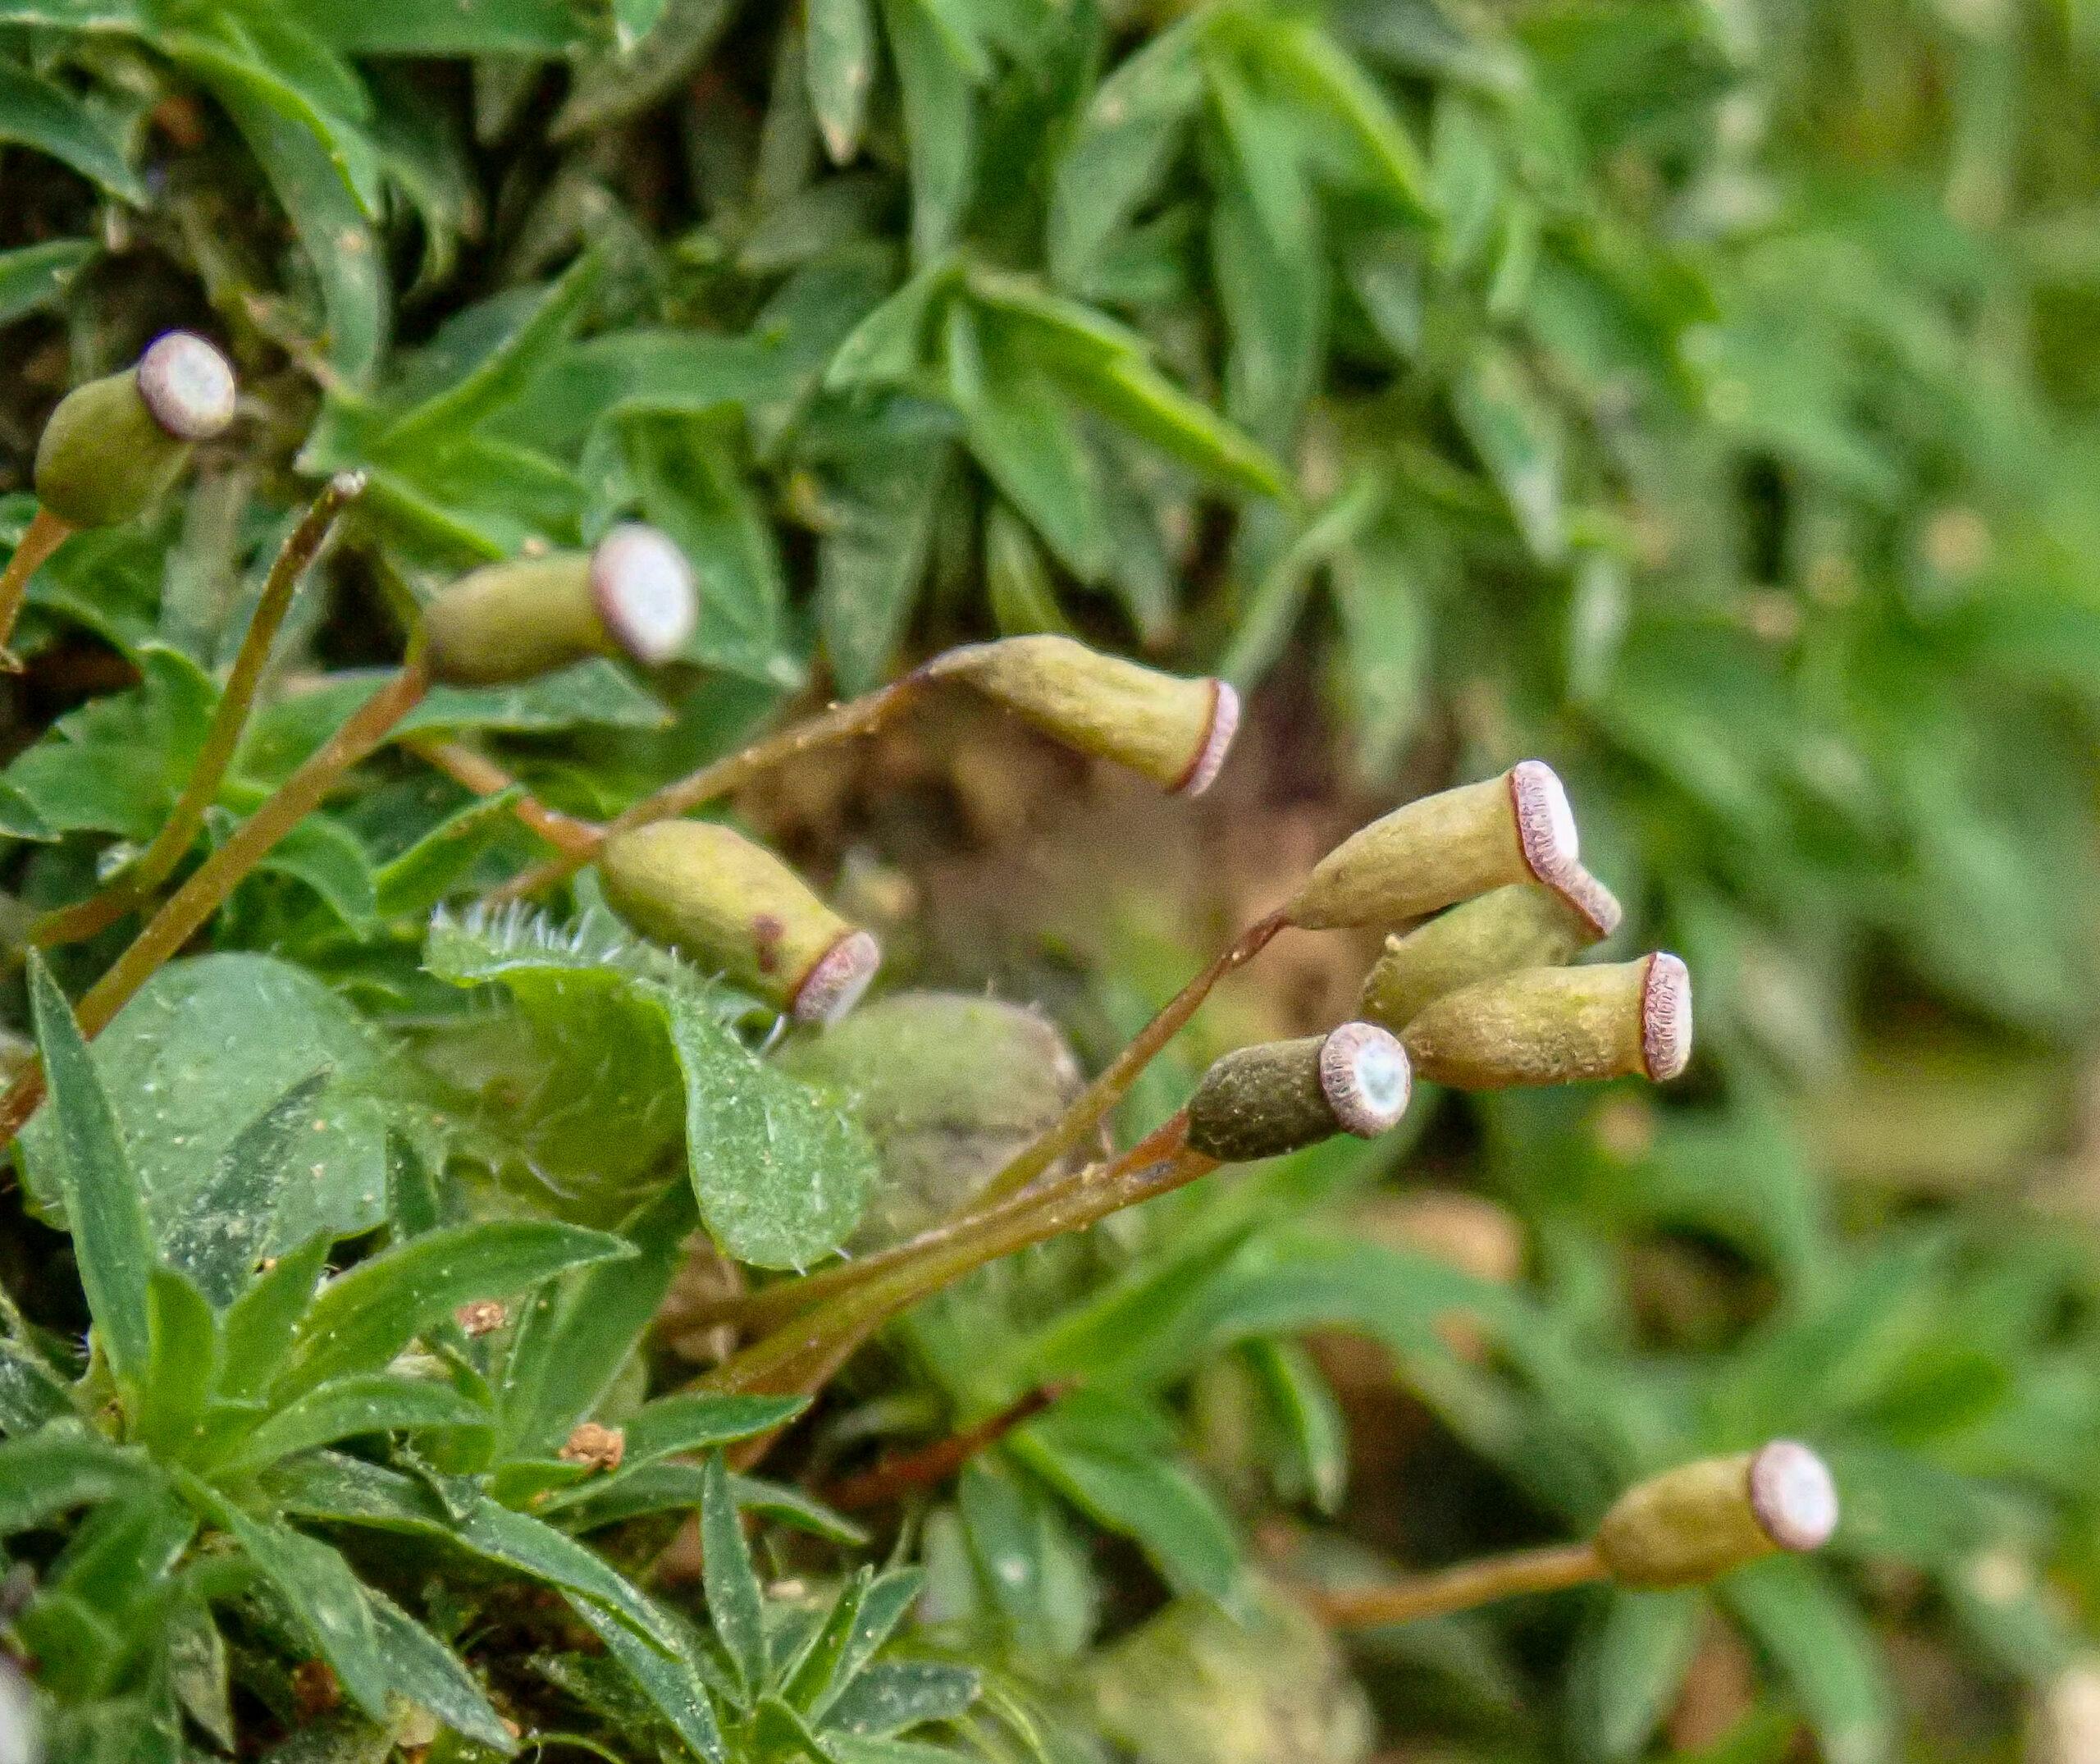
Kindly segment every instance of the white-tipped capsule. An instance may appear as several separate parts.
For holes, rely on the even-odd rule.
[[[1311,929],[1394,926],[1507,884],[1530,880],[1555,886],[1579,866],[1579,841],[1571,807],[1558,776],[1541,761],[1525,761],[1500,776],[1440,793],[1405,806],[1357,832],[1322,861],[1285,911],[1292,924]]]
[[[1199,796],[1216,780],[1240,722],[1239,699],[1231,685],[1219,679],[1179,677],[1090,649],[1076,640],[1057,635],[1030,635],[959,648],[935,659],[924,671],[928,677],[961,681],[1011,710],[1031,725],[1073,748],[1130,767],[1175,794]]]
[[[1432,1082],[1470,1090],[1554,1085],[1637,1075],[1664,1082],[1682,1074],[1693,1044],[1689,972],[1677,957],[1659,953],[1624,963],[1524,969],[1478,982],[1436,998],[1406,1023],[1403,1038],[1419,1075]]]
[[[423,614],[427,653],[433,678],[454,685],[495,685],[527,680],[595,655],[623,656],[645,666],[660,665],[677,655],[696,625],[699,607],[692,570],[674,545],[655,528],[630,523],[614,528],[591,553],[564,552],[506,561],[472,572],[441,592]]]
[[[1387,1131],[1403,1117],[1410,1097],[1412,1078],[1408,1056],[1396,1037],[1376,1025],[1352,1021],[1325,1035],[1248,1047],[1220,1058],[1206,1074],[1189,1104],[1188,1142],[1194,1149],[1224,1162],[1245,1162],[1282,1154],[1344,1132],[1371,1138]]]
[[[34,468],[34,486],[39,501],[52,516],[74,528],[112,527],[134,519],[172,487],[189,461],[194,445],[222,433],[235,415],[237,392],[232,368],[214,345],[187,332],[172,332],[157,340],[133,368],[84,384],[66,395],[54,410],[40,439]]]
[[[1509,884],[1454,907],[1404,936],[1389,936],[1384,953],[1367,978],[1358,1006],[1359,1016],[1399,1031],[1435,1000],[1463,988],[1514,970],[1559,965],[1609,935],[1619,921],[1618,905],[1605,887],[1577,866],[1550,885],[1527,882]]]
[[[591,556],[590,582],[594,600],[606,630],[619,647],[642,665],[659,666],[674,658],[690,638],[697,624],[698,602],[692,569],[678,548],[657,528],[628,523],[609,531]]]
[[[194,334],[176,331],[158,339],[142,356],[138,366],[138,392],[153,418],[171,436],[186,444],[216,438],[231,424],[235,413],[237,386],[231,365],[215,346]]]
[[[779,858],[727,826],[705,822],[669,820],[609,836],[598,854],[599,870],[608,903],[632,928],[772,1002],[801,1022],[820,1025],[833,1022],[857,1003],[879,967],[882,955],[876,939],[838,916]]]
[[[1664,1589],[1701,1583],[1777,1551],[1806,1552],[1828,1542],[1839,1523],[1840,1502],[1833,1479],[1823,1460],[1806,1445],[1778,1440],[1751,1453],[1686,1464],[1644,1482],[1622,1496],[1598,1527],[1596,1548],[1614,1581],[1637,1589]]]

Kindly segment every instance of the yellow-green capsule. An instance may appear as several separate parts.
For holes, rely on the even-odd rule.
[[[34,466],[34,485],[39,502],[53,517],[74,528],[105,528],[131,520],[171,487],[188,462],[194,445],[222,433],[234,418],[238,390],[232,368],[219,350],[194,334],[176,331],[162,336],[147,350],[133,368],[82,385],[61,401],[42,433]]]
[[[1239,697],[1231,685],[1218,679],[1178,677],[1093,650],[1071,638],[1048,634],[1017,637],[954,650],[927,664],[926,676],[964,682],[1047,734],[1080,751],[1130,767],[1174,793],[1198,797],[1215,781],[1236,733],[1239,715]]]
[[[728,827],[710,822],[667,820],[614,834],[606,840],[596,859],[606,898],[615,912],[634,930],[773,1003],[803,1023],[829,1024],[852,1009],[881,964],[877,939],[837,916],[781,859]]]
[[[1836,1529],[1841,1510],[1837,1488],[1826,1465],[1809,1446],[1778,1440],[1752,1453],[1695,1461],[1642,1482],[1620,1497],[1600,1523],[1596,1538],[1596,1550],[1613,1581],[1628,1588],[1659,1590],[1700,1584],[1777,1551],[1806,1552],[1822,1547]]]
[[[477,570],[447,587],[424,612],[423,626],[431,676],[447,683],[475,687],[511,683],[535,678],[594,655],[623,656],[645,666],[659,666],[678,655],[695,628],[699,607],[692,570],[675,544],[652,527],[628,523],[614,528],[593,551],[512,560]]]
[[[1579,860],[1577,830],[1564,789],[1552,769],[1538,761],[1525,761],[1500,776],[1445,791],[1404,806],[1359,830],[1322,860],[1285,910],[1290,922],[1304,928],[1392,927],[1506,884],[1532,880],[1550,884],[1575,868]]]
[[[1657,953],[1624,963],[1527,969],[1481,981],[1436,999],[1408,1022],[1402,1038],[1418,1075],[1432,1082],[1468,1090],[1552,1085],[1638,1075],[1661,1083],[1679,1076],[1689,1060],[1692,1040],[1691,982],[1683,962],[1672,954]]]
[[[1433,1000],[1481,980],[1518,969],[1558,965],[1612,935],[1621,916],[1618,903],[1605,886],[1578,866],[1550,884],[1531,882],[1511,884],[1452,907],[1404,936],[1388,936],[1384,953],[1367,978],[1359,1001],[1358,1016],[1399,1031]]]
[[[1391,1129],[1405,1113],[1411,1090],[1411,1068],[1402,1044],[1387,1031],[1373,1024],[1351,1021],[1325,1035],[1246,1047],[1221,1058],[1208,1071],[1189,1104],[1188,1142],[1194,1149],[1224,1162],[1248,1162],[1289,1153],[1344,1132],[1369,1139]]]

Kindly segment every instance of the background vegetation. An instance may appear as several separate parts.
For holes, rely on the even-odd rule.
[[[1570,780],[1587,857],[1628,904],[1626,948],[1679,949],[1699,985],[1701,1054],[1667,1099],[1616,1089],[1423,1099],[1405,1153],[1321,1151],[1189,1193],[915,1311],[767,1465],[704,1491],[762,1515],[773,1657],[756,1582],[709,1552],[712,1641],[606,1564],[640,1571],[698,1477],[649,1484],[640,1506],[537,1521],[441,1454],[419,1465],[285,1474],[259,1518],[224,1490],[315,1436],[282,1414],[441,1332],[452,1291],[426,1245],[377,1338],[329,1354],[311,1319],[246,1371],[266,1445],[190,1433],[209,1350],[169,1292],[133,1308],[135,1364],[109,1352],[181,1499],[63,1433],[0,1489],[16,1646],[64,1670],[67,1762],[240,1754],[431,1763],[506,1744],[496,1705],[614,1759],[705,1753],[666,1657],[720,1686],[737,1748],[899,1764],[907,1731],[995,1757],[1781,1758],[2083,1753],[2066,1737],[2100,1611],[2093,711],[2100,707],[2100,19],[2082,0],[1226,0],[1185,11],[1066,0],[0,0],[0,487],[25,491],[36,436],[65,388],[183,323],[226,341],[244,381],[236,431],[147,522],[81,537],[37,578],[5,711],[10,943],[163,822],[187,776],[264,568],[327,473],[371,473],[206,827],[253,810],[368,690],[415,604],[461,569],[634,514],[695,560],[704,616],[682,664],[659,679],[593,664],[527,689],[439,696],[416,725],[496,752],[543,800],[605,816],[796,703],[859,692],[957,638],[1071,628],[1250,690],[1249,733],[1216,793],[1195,807],[1088,775],[992,720],[934,711],[737,806],[883,931],[893,976],[1039,1001],[1095,1065],[1330,841],[1367,812],[1530,754]],[[616,1227],[669,1277],[688,1219],[633,1210],[660,1189],[695,1090],[664,1043],[665,1012],[725,1059],[719,997],[556,926],[593,905],[587,880],[547,922],[432,916],[536,854],[507,798],[479,803],[399,747],[237,892],[197,950],[96,1044],[87,1088],[55,993],[37,1005],[53,1082],[78,1104],[26,1138],[0,1254],[0,1421],[48,1420],[87,1314],[56,1231],[51,1137],[116,1123],[151,1215],[139,1243],[221,1204],[258,1223],[241,1253],[490,1232],[573,1328],[488,1400],[515,1495],[646,1320],[594,1284]],[[1703,1593],[1577,1595],[1349,1640],[1323,1635],[1267,1588],[1279,1561],[1414,1565],[1568,1533],[1631,1478],[1787,1433],[1838,1472],[1848,1519],[1829,1562],[1772,1562]],[[1368,952],[1280,945],[1139,1092],[1133,1135],[1222,1046],[1332,1022]],[[862,1516],[871,1557],[812,1501],[878,1443],[948,1433],[1074,1373],[1085,1387],[979,1456],[956,1483]],[[711,1406],[657,1414],[667,1455],[756,1430],[772,1417]],[[678,1323],[682,1286],[644,1364],[668,1389],[720,1345]],[[806,1671],[806,1638],[854,1561],[898,1571],[844,1582],[849,1647]],[[851,1211],[768,1224],[774,1265],[823,1252]],[[870,1666],[860,1612],[902,1616],[907,1657]],[[301,1687],[299,1637],[334,1634],[333,1688]],[[121,937],[55,953],[76,994]],[[463,1427],[456,1413],[377,1410],[381,1425]]]

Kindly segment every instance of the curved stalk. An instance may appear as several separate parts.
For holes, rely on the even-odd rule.
[[[30,579],[76,530],[46,508],[39,507],[4,570],[0,570],[0,670],[21,672],[21,661],[6,647],[25,603]]]
[[[845,740],[871,733],[924,689],[927,681],[922,669],[861,697],[840,704],[677,780],[637,802],[596,832],[587,849],[569,850],[501,885],[486,897],[491,904],[524,898],[562,882],[587,865],[600,843],[610,834],[682,815],[730,794],[769,770],[800,756]]]
[[[317,751],[171,895],[114,965],[81,997],[75,1011],[84,1035],[97,1035],[161,967],[203,925],[239,884],[352,768],[372,752],[423,697],[429,682],[420,660],[411,660]],[[0,1098],[0,1149],[11,1142],[45,1095],[42,1062],[32,1059]]]
[[[1299,1596],[1321,1620],[1334,1627],[1349,1629],[1381,1628],[1454,1613],[1506,1598],[1552,1592],[1600,1582],[1608,1576],[1595,1544],[1586,1542],[1528,1551],[1460,1565],[1440,1572],[1382,1585],[1333,1591],[1299,1588]]]
[[[409,739],[404,745],[474,794],[488,798],[518,787],[517,779],[495,761],[463,743],[434,737]],[[513,806],[513,813],[520,823],[559,850],[587,862],[605,832],[597,824],[550,808],[525,792]]]
[[[1003,1200],[1022,1191],[1053,1166],[1077,1150],[1125,1096],[1136,1080],[1193,1017],[1221,980],[1257,956],[1288,923],[1285,916],[1277,912],[1249,927],[1181,990],[1125,1049],[1053,1126],[993,1177],[977,1198],[979,1203]]]
[[[190,848],[231,763],[255,701],[272,647],[290,610],[298,586],[315,560],[344,509],[363,491],[367,481],[363,473],[344,473],[331,479],[285,541],[274,560],[212,717],[195,765],[169,817],[143,854],[103,890],[85,901],[44,916],[32,930],[32,941],[48,948],[94,935],[141,904],[173,871]]]
[[[875,1277],[837,1296],[742,1351],[698,1382],[698,1388],[739,1393],[799,1394],[815,1391],[873,1331],[902,1311],[991,1262],[1098,1222],[1109,1214],[1184,1186],[1219,1168],[1217,1160],[1189,1149],[1183,1136],[1186,1120],[1178,1116],[1166,1130],[1102,1169],[1098,1180],[1002,1206],[952,1227],[938,1227],[890,1256]]]

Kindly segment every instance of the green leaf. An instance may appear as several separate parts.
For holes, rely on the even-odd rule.
[[[887,1739],[933,1722],[957,1720],[977,1702],[981,1685],[980,1675],[974,1669],[959,1666],[915,1661],[878,1663],[859,1674],[830,1707],[827,1725],[856,1737]]]
[[[436,1539],[609,1610],[660,1649],[673,1652],[680,1644],[675,1625],[596,1552],[527,1515],[512,1511],[485,1497],[471,1498],[456,1519],[429,1488],[397,1472],[335,1453],[320,1452],[282,1461],[265,1479],[265,1486],[288,1513],[328,1523],[364,1526]]]
[[[828,153],[834,163],[844,164],[857,153],[874,80],[876,41],[872,0],[810,0],[806,11],[806,56],[810,95]]]
[[[326,1236],[319,1236],[276,1259],[226,1309],[223,1320],[221,1396],[234,1402],[256,1399],[273,1382],[291,1349],[299,1322],[304,1314],[326,1264],[330,1243]]]
[[[1002,345],[994,327],[981,326],[966,304],[956,301],[948,309],[946,339],[947,381],[951,397],[965,423],[968,442],[979,464],[1036,528],[1061,561],[1084,581],[1095,581],[1105,568],[1108,532],[1095,459],[1085,446],[1055,380],[1016,348]]]
[[[221,1305],[243,1284],[261,1255],[281,1255],[320,1235],[341,1239],[373,1228],[386,1217],[386,1131],[398,1121],[424,1131],[427,1113],[415,1108],[400,1069],[370,1028],[326,985],[302,968],[258,954],[225,953],[172,962],[156,974],[96,1040],[92,1058],[133,1155],[154,1241]],[[56,1128],[41,1114],[22,1137],[28,1189],[40,1206],[71,1215],[55,1181]],[[311,1107],[299,1118],[274,1114],[296,1091]],[[325,1065],[329,1081],[317,1094],[299,1090]]]
[[[622,428],[646,517],[667,533],[693,563],[701,590],[701,619],[686,652],[691,660],[734,670],[754,679],[783,687],[800,683],[801,670],[784,651],[786,583],[773,529],[735,457],[720,423],[708,418],[660,416],[629,420]]]
[[[1615,1761],[1640,1756],[1675,1700],[1699,1642],[1706,1602],[1698,1593],[1613,1593],[1597,1620],[1586,1630],[1571,1664],[1569,1720],[1577,1750],[1585,1757]]]
[[[678,1628],[678,1647],[668,1656],[643,1642],[625,1625],[614,1620],[591,1603],[571,1595],[569,1606],[596,1634],[649,1702],[695,1755],[706,1764],[728,1764],[728,1753],[706,1680],[697,1666],[693,1643]]]
[[[970,199],[977,125],[972,68],[945,30],[930,0],[883,0],[883,16],[898,76],[912,190],[911,238],[913,262],[921,264],[936,259],[955,243]]]
[[[149,1310],[152,1357],[131,1435],[163,1457],[183,1458],[197,1434],[218,1368],[221,1347],[215,1315],[204,1295],[180,1274],[157,1268],[150,1278]]]
[[[381,1373],[353,1373],[317,1386],[276,1412],[240,1442],[230,1456],[214,1468],[216,1474],[237,1475],[257,1471],[284,1457],[361,1434],[421,1428],[487,1428],[492,1420],[486,1410],[463,1397],[448,1384]]]
[[[212,1305],[223,1310],[248,1286],[272,1236],[283,1190],[294,1169],[311,1181],[311,1148],[317,1106],[334,1077],[326,1067],[298,1082],[237,1132],[221,1153],[212,1173],[170,1225],[161,1248],[167,1264],[189,1278]]]
[[[381,359],[388,331],[390,293],[381,244],[326,148],[308,128],[229,78],[215,81],[215,94],[237,125],[297,231],[319,286],[326,322],[323,345],[329,362],[349,381],[355,384],[368,378]]]
[[[1111,73],[1093,92],[1079,129],[1057,167],[1047,249],[1052,273],[1059,285],[1081,293],[1093,293],[1096,273],[1109,242],[1157,188],[1189,121],[1203,99],[1204,83],[1198,49],[1213,21],[1200,12],[1183,19],[1159,34]]]
[[[1172,1585],[1234,1606],[1245,1592],[1244,1560],[1230,1522],[1212,1497],[1171,1457],[1171,1439],[1144,1411],[1103,1395],[1082,1392],[1010,1437],[1007,1449],[1096,1521],[1138,1542]]]
[[[16,143],[53,157],[121,200],[141,208],[148,202],[146,189],[126,161],[121,146],[94,112],[62,87],[13,63],[0,61],[0,142]]]
[[[851,454],[825,482],[818,558],[817,615],[838,689],[847,696],[860,696],[881,683],[903,635],[924,578],[935,515],[950,482],[952,448],[943,440],[899,437]]]
[[[62,1195],[81,1281],[104,1354],[117,1381],[135,1399],[152,1361],[148,1287],[154,1260],[141,1186],[127,1153],[125,1136],[68,1003],[39,953],[32,948],[28,957],[28,976],[35,1030],[43,1059],[50,1099],[39,1114],[48,1120],[57,1191]]]
[[[396,461],[461,436],[518,400],[536,377],[546,371],[577,326],[600,281],[600,260],[586,254],[546,291],[521,322],[458,379],[394,419],[377,436],[375,446],[381,457]]]
[[[421,917],[452,891],[486,853],[507,842],[515,829],[512,810],[526,793],[517,788],[471,801],[372,874],[374,911],[384,920]]]
[[[394,1691],[436,1716],[454,1732],[507,1757],[518,1750],[519,1743],[491,1704],[484,1690],[451,1650],[376,1588],[366,1587],[363,1593],[372,1612],[377,1647]]]
[[[75,1413],[70,1388],[43,1357],[26,1343],[0,1335],[0,1434],[13,1436],[30,1435],[46,1423]]]
[[[746,1698],[755,1698],[769,1681],[763,1596],[732,1496],[724,1465],[719,1454],[710,1456],[705,1465],[700,1521],[704,1581],[710,1619]]]
[[[1567,542],[1562,504],[1564,436],[1561,424],[1514,356],[1491,348],[1471,359],[1452,390],[1454,414],[1506,500],[1526,544],[1540,562],[1554,564],[1564,555]]]
[[[75,1424],[58,1423],[32,1434],[0,1441],[0,1536],[39,1529],[75,1508],[150,1492],[158,1483],[151,1462],[143,1453],[119,1447]]]
[[[1383,96],[1360,66],[1323,30],[1303,19],[1283,19],[1264,24],[1258,41],[1267,62],[1307,95],[1328,109],[1348,130],[1378,183],[1401,211],[1415,217],[1428,216],[1427,175],[1417,149]]]
[[[1800,1561],[1773,1560],[1741,1571],[1722,1584],[1719,1596],[1773,1661],[1815,1732],[1823,1754],[1834,1764],[1877,1764],[1896,1755],[1897,1711],[1873,1635],[1857,1611],[1833,1588],[1820,1569]]]
[[[183,1478],[184,1487],[200,1510],[236,1541],[266,1582],[298,1618],[322,1657],[334,1670],[350,1701],[375,1720],[385,1719],[390,1679],[381,1648],[373,1611],[350,1567],[338,1551],[278,1523],[252,1517],[191,1478]]]
[[[578,1423],[591,1416],[622,1377],[687,1257],[686,1243],[695,1216],[692,1196],[685,1186],[673,1182],[622,1229],[640,1252],[632,1258],[585,1268],[537,1298],[516,1334],[504,1371],[501,1400],[507,1437],[523,1451],[553,1451]],[[635,1439],[629,1436],[628,1463],[640,1462]]]
[[[1072,628],[1058,604],[1047,565],[1026,525],[1003,501],[993,503],[984,521],[984,567],[990,611],[1002,637],[1048,633],[1071,634]]]
[[[287,0],[286,10],[304,25],[342,51],[368,54],[445,57],[497,53],[557,57],[589,45],[593,35],[574,0],[476,0],[472,6],[431,6],[427,0],[366,0],[347,8],[335,0]],[[631,11],[639,10],[634,0],[623,0]]]
[[[771,1065],[759,1061],[689,988],[643,983],[641,992],[658,1000],[686,1080],[687,1154],[702,1219],[724,1250],[742,1262],[767,1268],[801,1268],[833,1250],[857,1224],[879,1164],[873,1142],[850,1115]]]
[[[296,1327],[291,1363],[280,1379],[281,1395],[297,1395],[347,1373],[381,1369],[422,1332],[448,1318],[461,1305],[474,1300],[509,1297],[573,1268],[633,1254],[633,1247],[618,1237],[546,1221],[495,1220],[436,1231],[372,1257],[327,1285]]]
[[[560,1029],[572,1022],[601,1091],[614,1073],[635,1117],[646,1117],[659,1094],[666,1047],[683,1078],[687,1163],[702,1221],[727,1254],[764,1267],[803,1267],[838,1246],[857,1222],[877,1166],[874,1145],[849,1117],[816,1092],[752,1054],[723,1020],[722,999],[671,957],[633,941],[603,917],[588,917],[568,934],[517,917],[435,923],[425,956],[429,971],[457,985],[500,982],[536,1017]],[[622,1130],[649,1144],[647,1130],[623,1122]]]
[[[62,240],[0,252],[0,325],[7,324],[30,312],[46,307],[62,299],[81,271],[99,254],[100,247],[89,240]]]
[[[628,1460],[641,1463],[673,1454],[698,1451],[768,1433],[792,1419],[809,1405],[804,1397],[744,1396],[694,1392],[667,1397],[646,1404],[626,1424]]]

